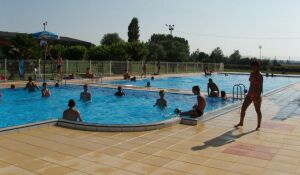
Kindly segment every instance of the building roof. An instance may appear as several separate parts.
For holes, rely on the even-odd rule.
[[[87,47],[90,47],[94,45],[95,44],[93,44],[89,42],[73,38],[62,36],[61,35],[59,39],[54,41],[55,43],[59,43],[65,45],[83,45]],[[0,31],[0,39],[12,39],[14,37],[18,34],[29,34],[27,33],[10,32],[4,31]]]

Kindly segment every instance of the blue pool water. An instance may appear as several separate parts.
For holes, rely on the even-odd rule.
[[[171,89],[190,90],[195,85],[199,85],[203,92],[207,92],[207,88],[208,78],[212,78],[214,82],[218,85],[220,90],[223,90],[230,94],[234,85],[241,83],[245,85],[248,90],[249,82],[249,75],[230,75],[226,76],[222,74],[215,74],[211,76],[205,76],[203,75],[195,76],[173,77],[157,78],[154,80],[146,79],[138,80],[135,82],[124,80],[110,81],[105,83],[110,84],[128,86],[133,86],[144,87],[148,81],[150,82],[152,87]],[[299,82],[300,78],[294,77],[264,77],[264,93],[293,83]]]
[[[125,90],[127,96],[123,97],[116,97],[113,95],[116,89],[94,87],[90,87],[90,91],[94,100],[90,103],[86,103],[78,101],[80,92],[82,91],[82,86],[69,85],[58,88],[50,87],[52,92],[52,96],[48,98],[41,98],[41,93],[38,91],[30,94],[22,89],[10,90],[12,89],[0,89],[2,96],[0,102],[0,128],[2,128],[43,121],[50,119],[55,119],[60,118],[63,112],[67,107],[67,103],[69,99],[75,99],[77,103],[76,108],[80,110],[83,120],[88,123],[109,124],[141,124],[157,122],[171,118],[175,116],[173,112],[175,108],[179,108],[183,110],[189,110],[196,101],[196,97],[191,95],[176,94],[166,93],[165,96],[168,102],[168,108],[163,110],[153,106],[158,98],[158,93],[156,92]],[[219,99],[207,98],[207,105],[206,112],[220,108],[233,103],[230,100],[225,102]]]

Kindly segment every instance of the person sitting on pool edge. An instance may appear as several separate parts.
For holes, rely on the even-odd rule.
[[[123,96],[125,95],[125,94],[121,86],[118,86],[117,89],[117,93],[116,91],[115,96],[120,96],[118,97]]]
[[[147,82],[145,87],[151,87],[151,83],[149,82]]]
[[[210,97],[218,97],[219,95],[219,89],[217,85],[215,84],[211,78],[209,78],[209,81],[207,85],[207,92]]]
[[[185,112],[181,112],[180,109],[176,108],[175,111],[175,113],[179,114],[181,116],[191,116],[189,117],[194,118],[201,117],[204,113],[204,112],[206,105],[206,101],[205,97],[201,94],[199,86],[194,86],[192,89],[193,94],[197,96],[197,104],[194,105],[192,110]]]
[[[83,87],[84,91],[82,92],[81,92],[80,96],[80,100],[85,101],[86,102],[91,101],[91,95],[89,91],[88,93],[88,85],[87,84],[83,85]]]
[[[164,91],[165,90],[160,90],[159,93],[160,98],[158,99],[157,100],[155,106],[154,104],[154,108],[156,106],[163,108],[167,107],[167,102],[164,98],[164,94],[165,96]]]
[[[221,91],[221,99],[223,100],[227,100],[227,96],[225,91]]]
[[[24,90],[28,90],[28,92],[35,92],[36,89],[39,89],[39,87],[33,82],[32,77],[29,77],[28,80],[28,82],[25,87]]]
[[[50,91],[47,87],[47,83],[45,82],[42,84],[43,88],[41,91],[42,95],[42,97],[50,97],[51,96],[51,92]]]
[[[75,109],[76,104],[74,100],[72,98],[68,103],[69,109],[65,110],[63,113],[63,119],[73,121],[77,121],[82,122],[81,115],[80,117],[80,113],[79,111]]]

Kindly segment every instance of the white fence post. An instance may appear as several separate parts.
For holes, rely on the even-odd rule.
[[[89,67],[91,71],[92,69],[92,62],[93,61],[89,60]]]
[[[186,72],[188,72],[188,65],[187,64],[189,63],[186,63]]]
[[[66,63],[66,75],[67,77],[69,73],[67,72],[69,72],[69,68],[67,67],[69,67],[68,60],[67,58]]]
[[[4,62],[4,70],[5,68],[4,75],[5,76],[4,79],[6,82],[7,78],[7,59],[5,59]]]
[[[111,77],[112,73],[112,68],[111,61],[109,61],[109,74]]]
[[[168,75],[168,70],[169,64],[170,63],[166,62],[166,72]]]
[[[41,61],[42,60],[38,59],[38,76],[40,80],[42,78],[41,73]]]

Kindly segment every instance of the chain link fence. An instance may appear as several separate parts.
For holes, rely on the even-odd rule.
[[[124,71],[128,71],[132,75],[139,76],[143,71],[143,66],[145,63],[141,61],[107,61],[85,60],[64,60],[62,66],[63,77],[68,77],[73,74],[75,78],[78,77],[84,77],[89,68],[96,76],[115,76],[122,75]],[[0,59],[0,81],[13,80],[26,80],[30,76],[36,80],[47,79],[45,80],[53,79],[57,79],[57,69],[56,65],[55,60],[14,60]],[[223,72],[224,68],[224,63],[211,63],[177,62],[146,62],[146,71],[147,75],[154,74],[167,74],[190,73],[196,73],[203,72],[206,67],[209,71],[218,72]]]

